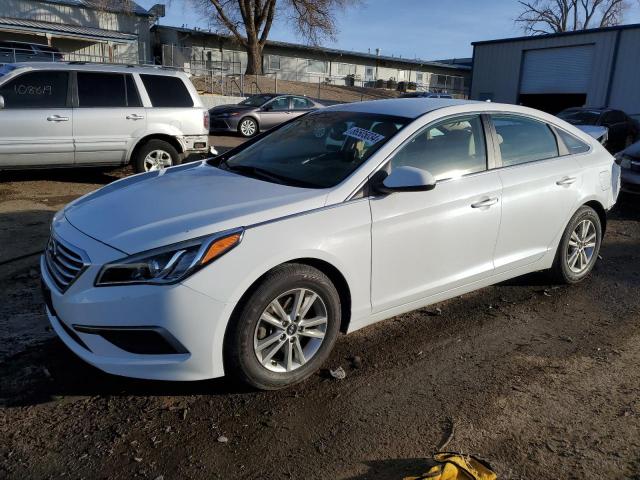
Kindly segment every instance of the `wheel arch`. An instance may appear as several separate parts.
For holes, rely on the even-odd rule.
[[[235,321],[246,301],[262,282],[267,274],[273,270],[283,265],[294,264],[306,265],[315,268],[325,274],[331,281],[334,285],[340,298],[341,310],[341,319],[340,330],[343,334],[347,332],[351,319],[351,292],[347,280],[340,270],[328,261],[316,258],[308,257],[303,257],[286,261],[274,266],[266,271],[255,280],[251,284],[242,295],[232,311],[226,330],[228,330],[229,323]]]
[[[154,133],[145,136],[138,140],[128,156],[127,163],[129,163],[134,159],[138,152],[144,145],[150,141],[155,140],[161,140],[167,142],[175,148],[179,154],[183,154],[184,150],[183,146],[176,137],[168,134]]]
[[[603,205],[599,201],[595,200],[589,200],[582,205],[587,206],[594,209],[598,215],[601,223],[602,231],[602,237],[605,234],[607,225],[607,216],[606,211]]]
[[[255,113],[251,112],[243,114],[238,121],[237,126],[236,128],[238,132],[240,131],[240,127],[244,119],[250,119],[254,121],[256,125],[256,133],[254,136],[261,132],[261,128],[260,121],[258,117]]]

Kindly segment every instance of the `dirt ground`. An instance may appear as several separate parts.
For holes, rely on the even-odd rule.
[[[234,479],[397,479],[426,470],[426,459],[455,426],[449,450],[475,453],[489,461],[502,479],[640,479],[640,199],[626,198],[611,214],[600,260],[590,278],[576,287],[549,285],[543,274],[530,275],[380,323],[340,339],[326,367],[344,367],[347,378],[335,381],[325,370],[293,389],[267,393],[241,390],[225,379],[193,383],[170,383],[133,380],[110,376],[84,364],[56,339],[47,325],[38,288],[37,255],[3,264],[6,260],[35,252],[44,247],[52,214],[70,200],[127,174],[127,170],[0,173],[0,478],[174,479],[181,478]],[[238,139],[216,139],[216,146],[237,143]]]

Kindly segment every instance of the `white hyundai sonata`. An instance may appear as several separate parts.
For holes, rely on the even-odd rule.
[[[77,356],[109,373],[133,377],[170,380],[196,380],[228,375],[261,389],[277,389],[301,381],[318,369],[329,355],[339,332],[352,332],[372,323],[530,272],[550,269],[557,280],[573,284],[585,278],[596,262],[606,222],[606,212],[614,205],[619,189],[619,170],[613,159],[596,140],[554,116],[519,106],[439,99],[395,99],[335,106],[305,115],[213,159],[126,178],[76,200],[54,216],[50,240],[41,261],[43,288],[49,318],[57,334]]]

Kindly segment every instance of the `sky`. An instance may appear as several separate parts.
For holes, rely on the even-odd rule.
[[[382,55],[418,58],[429,60],[471,57],[472,51],[471,42],[476,41],[519,36],[524,33],[513,23],[519,12],[519,3],[515,0],[364,0],[362,4],[338,15],[338,33],[334,41],[323,41],[320,45],[331,48],[363,52],[380,48]],[[189,0],[163,0],[167,6],[167,15],[159,21],[163,25],[209,28],[209,24],[202,12],[193,9]],[[302,43],[285,21],[275,23],[270,33],[270,39],[295,43]],[[640,23],[640,7],[634,7],[625,18],[625,23]],[[136,0],[143,7],[148,8],[162,0]]]

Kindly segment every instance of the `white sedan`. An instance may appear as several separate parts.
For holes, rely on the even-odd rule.
[[[48,316],[57,334],[79,357],[109,373],[140,378],[174,380],[199,380],[226,374],[261,389],[277,389],[301,381],[315,372],[327,359],[340,331],[349,333],[379,321],[530,272],[549,269],[557,281],[573,283],[584,279],[595,265],[606,224],[606,213],[615,203],[619,188],[619,170],[612,157],[596,140],[554,116],[519,106],[439,99],[395,99],[335,106],[300,117],[213,159],[126,178],[80,198],[55,215],[48,247],[40,262]]]

